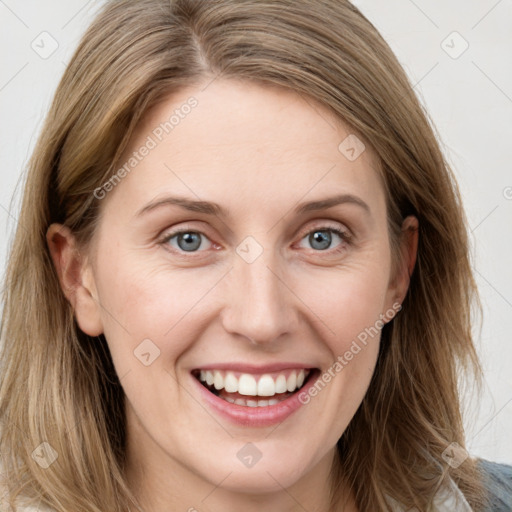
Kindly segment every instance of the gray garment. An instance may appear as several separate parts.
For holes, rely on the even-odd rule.
[[[491,503],[485,512],[512,512],[512,466],[493,462],[483,459],[478,459],[479,466],[485,474],[484,483],[489,492],[489,496]]]

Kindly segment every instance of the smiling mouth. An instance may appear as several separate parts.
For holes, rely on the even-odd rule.
[[[227,402],[244,407],[267,407],[276,405],[296,394],[312,377],[316,370],[312,369],[295,369],[258,375],[233,371],[215,370],[194,370],[192,374],[208,391]]]

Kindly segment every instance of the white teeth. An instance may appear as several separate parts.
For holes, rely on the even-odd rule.
[[[224,388],[224,379],[222,375],[219,371],[215,371],[214,376],[214,385],[215,389],[219,390]]]
[[[224,389],[228,392],[233,393],[238,392],[238,389],[239,385],[238,380],[233,373],[229,372],[228,372],[224,380]]]
[[[296,389],[297,385],[297,376],[295,372],[292,372],[289,376],[287,380],[287,389],[289,392],[293,392]]]
[[[276,386],[274,381],[270,375],[263,375],[259,380],[257,386],[257,396],[274,396],[276,393]]]
[[[228,396],[224,396],[223,399],[230,403],[232,403],[236,405],[252,407],[261,407],[272,406],[277,404],[283,400],[287,397],[281,397],[280,399],[260,400],[251,400],[243,399],[237,398],[239,399],[234,399]]]
[[[301,386],[303,385],[305,378],[305,374],[304,370],[300,370],[300,371],[297,377],[297,381],[296,384],[297,388],[303,387]]]
[[[289,372],[288,377],[283,373],[276,376],[265,374],[258,378],[251,374],[243,373],[237,378],[234,372],[230,371],[226,372],[221,370],[201,370],[199,373],[199,380],[214,388],[219,391],[223,389],[228,393],[238,393],[241,395],[249,396],[272,397],[276,395],[295,391],[303,386],[306,378],[310,372],[309,370],[300,369]]]
[[[283,393],[287,392],[287,380],[285,376],[286,375],[279,375],[275,383],[275,389],[276,393]]]
[[[239,379],[238,386],[238,391],[241,395],[245,395],[256,396],[257,394],[257,386],[256,379],[252,375],[248,374],[242,374]]]

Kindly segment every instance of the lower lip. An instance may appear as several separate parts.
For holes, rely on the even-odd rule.
[[[256,407],[242,406],[228,402],[212,393],[207,389],[193,376],[191,376],[199,388],[200,393],[211,409],[218,413],[232,422],[240,426],[253,427],[258,427],[269,426],[281,423],[304,405],[299,399],[299,392],[295,392],[292,396],[274,405],[262,407]],[[317,377],[316,375],[311,375],[307,382],[300,390],[300,394],[306,392],[313,387]],[[262,399],[268,397],[259,397]]]

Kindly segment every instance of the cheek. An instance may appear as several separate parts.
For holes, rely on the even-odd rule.
[[[165,361],[172,364],[188,347],[189,342],[199,331],[207,315],[202,306],[208,302],[203,300],[219,279],[218,275],[212,272],[183,269],[171,271],[166,265],[142,265],[138,260],[127,255],[121,255],[118,259],[113,258],[109,261],[118,261],[116,265],[105,262],[99,275],[100,286],[98,288],[101,300],[105,335],[109,343],[114,361],[120,372],[135,364],[134,353],[143,341],[153,352],[166,356],[158,362]],[[150,343],[143,340],[150,340],[158,349],[154,348]]]
[[[330,349],[334,356],[342,354],[349,349],[351,342],[367,329],[373,327],[380,318],[381,313],[385,312],[386,297],[388,289],[388,282],[387,261],[373,263],[367,262],[321,273],[313,273],[301,280],[299,284],[294,289],[299,297],[305,297],[304,302],[318,318],[323,340],[329,341]]]

